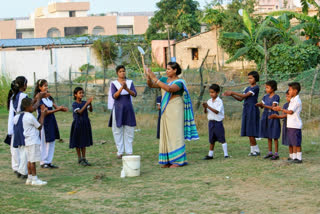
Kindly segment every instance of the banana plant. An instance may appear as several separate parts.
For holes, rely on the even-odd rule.
[[[241,33],[227,32],[223,33],[223,38],[227,38],[243,42],[244,47],[238,49],[234,55],[230,59],[225,62],[230,63],[235,61],[241,58],[244,58],[248,60],[254,60],[256,64],[260,67],[262,61],[265,55],[265,52],[263,46],[263,36],[267,31],[271,31],[276,30],[269,26],[271,19],[271,17],[267,17],[261,24],[256,27],[254,23],[250,18],[249,14],[244,9],[243,14],[243,20],[245,27]]]

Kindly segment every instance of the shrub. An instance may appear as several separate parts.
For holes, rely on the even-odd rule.
[[[275,74],[282,78],[299,75],[302,72],[316,67],[319,62],[320,58],[320,49],[316,46],[303,44],[292,46],[285,44],[278,44],[269,49],[268,73]]]
[[[10,89],[11,85],[11,83],[10,79],[6,76],[0,76],[0,108],[3,108],[7,106],[7,99],[8,93]]]

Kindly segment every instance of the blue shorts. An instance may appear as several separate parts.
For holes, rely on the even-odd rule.
[[[208,124],[209,134],[209,143],[213,144],[214,143],[217,141],[221,143],[225,143],[225,130],[222,121],[216,121],[210,120]]]
[[[302,140],[302,136],[301,129],[289,128],[287,128],[287,137],[289,144],[289,146],[301,147]]]

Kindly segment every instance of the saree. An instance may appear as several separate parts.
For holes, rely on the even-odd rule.
[[[161,112],[160,133],[159,156],[159,164],[175,164],[181,166],[183,166],[187,164],[186,150],[185,145],[185,140],[195,140],[199,139],[198,133],[196,128],[191,100],[190,95],[187,89],[185,81],[181,79],[179,79],[170,83],[169,86],[178,82],[182,82],[184,89],[184,97],[176,97],[170,100],[172,93],[166,92],[162,89],[162,93]]]

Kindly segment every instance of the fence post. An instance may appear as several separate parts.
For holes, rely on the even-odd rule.
[[[106,97],[105,93],[106,83],[106,69],[104,66],[103,71],[103,103],[107,102],[106,101],[105,97]]]
[[[36,80],[37,82],[36,78],[36,74],[37,73],[33,72],[34,84],[34,89],[36,88]],[[34,91],[36,90],[34,90],[32,90]]]
[[[315,85],[317,78],[320,68],[320,63],[316,68],[313,81],[312,84],[312,86],[310,94],[310,101],[309,110],[308,119],[310,119],[312,114],[312,106],[313,102],[311,101],[313,101],[313,97]]]
[[[69,98],[69,106],[71,109],[72,103],[73,94],[72,91],[72,84],[71,71],[71,67],[70,65],[69,72],[69,87],[70,91]]]
[[[199,69],[200,79],[201,83],[200,81],[200,94],[197,101],[196,106],[196,110],[198,110],[201,104],[201,100],[202,101],[206,86],[206,85],[203,84],[203,76],[202,72],[204,63],[206,60],[208,56],[210,49],[208,49],[206,54],[203,60]]]
[[[87,87],[88,81],[89,69],[90,63],[88,62],[86,71],[86,75],[85,88],[85,95],[87,98]]]
[[[58,96],[58,92],[57,77],[57,73],[55,70],[54,74],[54,78],[55,90],[56,103],[58,103],[59,97]]]

